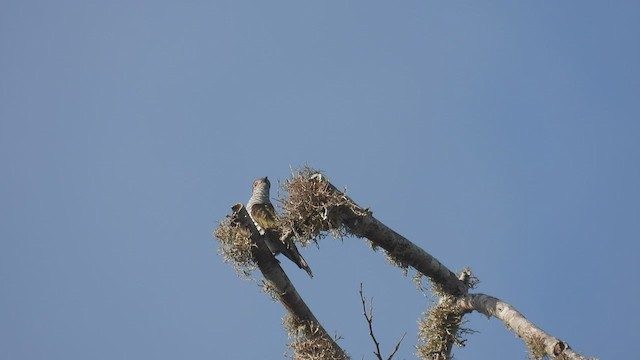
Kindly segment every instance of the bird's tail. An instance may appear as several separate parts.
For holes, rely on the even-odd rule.
[[[282,253],[293,262],[301,269],[305,270],[311,278],[313,278],[313,274],[311,269],[306,261],[299,252],[295,244],[291,243],[292,244],[287,244],[286,249]]]
[[[275,256],[279,253],[283,254],[300,268],[306,271],[310,277],[313,277],[313,273],[305,259],[303,258],[292,239],[289,236],[286,240],[281,240],[278,232],[269,229],[264,233],[267,236],[265,240],[269,248]]]

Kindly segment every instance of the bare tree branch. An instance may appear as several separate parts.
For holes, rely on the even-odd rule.
[[[380,345],[374,334],[373,327],[373,299],[370,300],[369,305],[369,309],[367,312],[366,301],[363,292],[363,285],[361,282],[359,292],[363,309],[363,314],[368,323],[369,333],[375,345],[376,349],[373,353],[379,360],[383,360],[380,349]],[[391,360],[398,350],[400,346],[402,341],[406,335],[406,331],[397,343],[395,347],[391,354],[387,358],[387,360]]]
[[[327,193],[321,199],[329,203],[318,205],[323,213],[314,215],[326,218],[326,222],[334,227],[345,226],[352,235],[369,239],[375,245],[385,249],[388,255],[402,265],[411,266],[421,273],[430,278],[443,289],[445,293],[457,296],[467,293],[467,288],[463,282],[459,280],[458,276],[441,263],[434,257],[404,237],[377,220],[368,209],[362,208],[328,181],[320,173],[315,173],[301,180],[317,184],[316,188],[312,186],[307,187],[319,193]],[[337,205],[330,207],[332,203]]]
[[[393,356],[395,356],[395,355],[399,349],[400,346],[402,342],[406,335],[406,331],[398,341],[394,349],[391,353],[387,359],[388,360],[392,360]]]
[[[348,220],[344,223],[354,235],[366,238],[376,245],[386,250],[388,255],[392,257],[402,264],[411,266],[424,275],[432,279],[432,281],[442,287],[443,292],[457,296],[464,294],[467,290],[466,286],[462,283],[454,273],[441,263],[434,257],[385,225],[371,215]]]
[[[483,294],[468,294],[457,299],[457,305],[465,312],[477,311],[489,317],[495,317],[499,319],[520,338],[535,352],[536,345],[541,345],[540,351],[534,356],[546,355],[557,357],[562,354],[566,359],[574,359],[585,360],[586,358],[572,351],[567,343],[548,334],[527,319],[511,305],[501,300],[491,296]]]
[[[359,293],[361,298],[363,310],[363,314],[368,323],[369,333],[375,345],[376,349],[373,353],[379,360],[383,360],[381,356],[380,345],[376,338],[374,334],[372,323],[373,323],[373,300],[370,300],[369,312],[367,314],[366,302],[365,298],[363,294],[363,286],[361,282]]]

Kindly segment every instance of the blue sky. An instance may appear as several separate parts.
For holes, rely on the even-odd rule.
[[[0,359],[145,359],[280,358],[287,339],[280,323],[285,310],[262,293],[255,283],[239,280],[218,254],[212,231],[234,203],[248,200],[253,179],[268,175],[274,184],[287,178],[291,168],[308,164],[323,171],[360,204],[371,208],[375,216],[457,271],[469,265],[482,282],[477,290],[507,300],[546,331],[568,341],[578,352],[603,358],[630,358],[636,337],[640,226],[640,47],[640,3],[632,1],[439,2],[429,1],[383,2],[217,1],[4,1],[0,6],[0,308]],[[340,343],[356,358],[371,358],[373,349],[359,306],[359,283],[374,301],[376,331],[385,352],[407,331],[398,359],[413,358],[418,316],[433,302],[360,239],[326,240],[302,251],[316,274],[314,280],[285,260],[283,266],[325,327],[345,338]],[[497,321],[472,314],[468,326],[478,331],[455,358],[526,358],[523,345]]]

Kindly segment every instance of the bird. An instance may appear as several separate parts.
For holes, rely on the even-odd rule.
[[[281,239],[281,232],[278,226],[278,216],[271,201],[269,196],[270,188],[270,182],[267,176],[263,178],[259,178],[254,181],[252,194],[246,205],[247,210],[258,231],[264,236],[266,244],[274,256],[280,253],[283,254],[300,268],[306,271],[310,277],[313,277],[313,273],[305,259],[301,255],[293,241],[290,237],[283,242]]]

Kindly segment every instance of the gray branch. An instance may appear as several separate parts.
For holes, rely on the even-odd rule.
[[[434,283],[440,285],[446,293],[457,296],[467,293],[467,288],[462,281],[460,281],[456,275],[434,257],[404,237],[388,227],[371,215],[348,219],[345,223],[350,232],[357,236],[366,238],[376,245],[387,251],[388,255],[392,257],[401,263],[412,267],[424,275],[432,279]]]
[[[457,299],[457,303],[463,311],[468,312],[477,311],[489,317],[494,317],[499,319],[519,337],[525,341],[530,347],[537,342],[544,348],[544,351],[547,355],[556,357],[562,354],[566,359],[587,360],[581,355],[576,353],[570,349],[567,343],[546,333],[526,318],[511,305],[501,300],[491,296],[483,294],[467,294]]]
[[[374,244],[386,250],[389,256],[401,263],[412,267],[424,275],[432,279],[434,283],[440,285],[446,293],[457,296],[467,293],[467,287],[452,271],[423,249],[419,247],[375,218],[369,210],[361,207],[330,183],[320,174],[315,174],[310,177],[310,181],[324,181],[330,190],[335,192],[335,196],[343,199],[348,202],[348,206],[343,206],[337,211],[342,219],[344,224],[353,235],[369,239]]]

